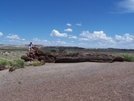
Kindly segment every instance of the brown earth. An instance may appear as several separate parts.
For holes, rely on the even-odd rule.
[[[134,101],[134,63],[122,62],[106,63],[84,62],[82,63],[48,63],[43,66],[35,67],[29,67],[18,69],[13,72],[8,72],[8,70],[0,71],[0,101]]]

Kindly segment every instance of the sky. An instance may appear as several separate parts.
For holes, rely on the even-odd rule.
[[[134,0],[0,0],[0,44],[11,44],[20,45],[29,44],[31,41],[34,44],[38,44],[46,46],[75,46],[87,48],[117,48],[130,49],[134,49]]]

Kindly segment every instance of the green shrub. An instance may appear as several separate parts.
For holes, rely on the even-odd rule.
[[[134,56],[126,55],[127,54],[123,55],[121,56],[123,56],[125,61],[130,62],[134,62]]]
[[[51,52],[56,53],[57,51],[53,49],[52,51],[51,49]]]
[[[33,64],[28,64],[30,63],[25,62],[25,66],[31,66]]]
[[[34,61],[32,65],[35,66],[40,66],[41,64],[41,62],[39,61]]]
[[[0,59],[0,64],[1,66],[5,66],[6,68],[10,68],[10,64],[8,60],[2,59],[1,61]]]
[[[25,64],[25,61],[22,59],[16,59],[13,64],[14,67],[15,65],[15,68],[24,68]]]

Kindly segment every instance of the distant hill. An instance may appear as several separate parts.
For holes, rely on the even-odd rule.
[[[119,51],[130,52],[128,51],[134,52],[134,49],[126,49],[112,48],[86,48],[74,46],[46,46],[35,44],[35,46],[36,46],[42,50],[47,51],[56,50],[57,51],[61,50],[70,51],[77,51],[75,52],[80,51],[96,51],[94,52],[101,51]],[[0,44],[0,48],[1,50],[5,49],[4,50],[6,49],[9,50],[7,49],[12,50],[27,50],[28,48],[28,44],[22,45],[8,45]]]

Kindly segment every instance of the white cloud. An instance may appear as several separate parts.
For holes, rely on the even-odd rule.
[[[56,45],[66,45],[66,42],[64,41],[57,40],[56,43]]]
[[[64,41],[62,41],[59,39],[55,41],[51,41],[45,40],[43,38],[43,40],[36,38],[35,38],[32,40],[33,44],[37,44],[49,46],[63,46],[68,44]]]
[[[63,40],[57,39],[59,40],[52,41],[48,40],[50,41],[43,39],[35,38],[29,41],[24,39],[25,38],[20,38],[18,35],[14,34],[10,34],[4,38],[3,43],[18,44],[27,44],[32,41],[34,45],[35,44],[38,44],[48,46],[56,46],[54,45],[61,46],[76,46],[90,48],[110,48],[108,47],[115,48],[129,48],[134,49],[134,35],[127,33],[126,33],[123,35],[116,35],[112,37],[109,36],[102,31],[95,31],[91,33],[88,31],[83,31],[80,35],[79,37],[78,37],[74,35],[69,35],[69,36],[65,33],[60,33],[56,30],[54,29],[51,34],[51,36],[62,37],[67,37],[72,40]],[[2,44],[2,39],[1,42]],[[2,33],[1,35],[3,35]]]
[[[33,41],[38,42],[42,42],[40,43],[45,42],[50,42],[47,40],[43,40],[36,38],[34,38]]]
[[[122,1],[118,3],[118,6],[123,10],[122,13],[134,13],[134,0],[122,0]]]
[[[70,28],[65,29],[64,31],[68,32],[72,32],[73,30]]]
[[[69,38],[72,39],[78,39],[77,36],[69,35]]]
[[[123,36],[117,35],[115,35],[115,40],[120,43],[130,43],[134,41],[134,35],[131,35],[128,33],[124,34]]]
[[[46,40],[43,39],[43,40],[36,38],[34,38],[32,42],[36,44],[46,45],[50,45],[52,43],[50,41]]]
[[[17,44],[24,43],[24,41],[26,41],[23,37],[22,39],[17,35],[13,34],[9,34],[9,35],[5,37],[7,42],[12,42],[12,44]]]
[[[5,37],[9,39],[19,40],[20,39],[18,35],[10,34],[7,36]]]
[[[81,23],[77,23],[74,25],[78,26],[82,26],[82,24]]]
[[[71,26],[71,24],[69,23],[65,24],[68,26]]]
[[[91,33],[88,31],[84,31],[79,35],[83,37],[79,39],[82,40],[87,40],[92,41],[103,42],[106,43],[104,42],[114,43],[114,41],[111,37],[107,37],[105,33],[102,31],[95,31],[92,33]]]
[[[87,38],[79,38],[80,41],[89,41],[89,39]]]
[[[0,32],[0,36],[3,36],[3,34],[4,33]]]
[[[122,35],[116,35],[113,37],[109,37],[102,31],[95,31],[92,33],[91,33],[88,31],[84,31],[80,34],[81,38],[80,36],[79,41],[84,42],[82,41],[86,41],[87,44],[89,40],[89,45],[88,43],[87,47],[92,47],[97,48],[95,47],[102,48],[107,48],[111,47],[116,48],[133,48],[134,50],[133,46],[134,48],[134,35],[132,35],[128,33],[125,34],[121,36]],[[92,42],[92,46],[91,44]]]
[[[59,31],[54,29],[54,31],[53,29],[50,35],[50,36],[61,37],[67,37],[69,36],[65,33],[59,33]]]

